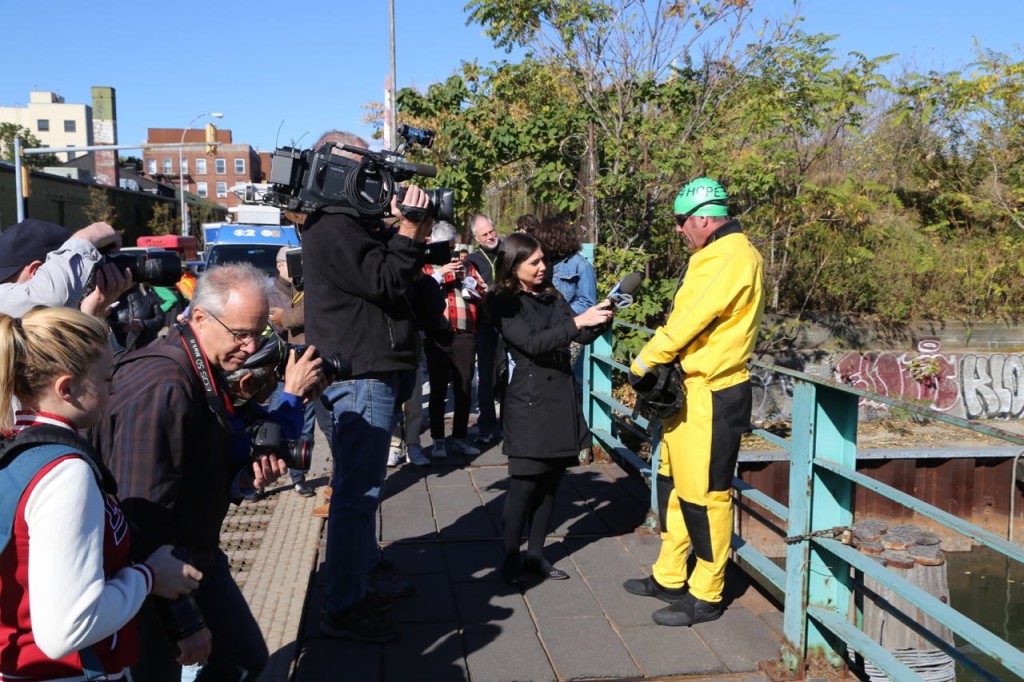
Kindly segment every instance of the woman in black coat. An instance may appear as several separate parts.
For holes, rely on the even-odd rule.
[[[491,301],[492,317],[511,359],[508,384],[502,401],[503,451],[509,458],[510,485],[503,512],[505,552],[502,574],[506,582],[517,583],[524,571],[552,579],[565,579],[569,576],[544,559],[542,549],[554,506],[554,495],[567,467],[578,463],[579,453],[592,443],[570,366],[569,345],[572,341],[588,344],[600,334],[598,327],[610,321],[613,313],[608,300],[574,317],[566,300],[544,279],[547,268],[539,242],[529,235],[516,233],[505,239],[500,250]],[[520,566],[519,553],[522,530],[528,517],[530,528],[526,558]]]

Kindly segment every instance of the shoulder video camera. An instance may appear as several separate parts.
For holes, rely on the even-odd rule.
[[[414,143],[429,148],[434,138],[434,132],[401,125],[398,131],[405,141],[395,150],[378,152],[349,145],[339,145],[329,142],[316,149],[301,150],[290,147],[276,148],[272,156],[270,178],[271,190],[265,194],[265,200],[287,210],[308,214],[325,207],[332,207],[343,213],[362,219],[377,219],[388,213],[392,197],[397,194],[400,202],[404,196],[405,188],[398,187],[398,183],[416,176],[433,177],[437,174],[434,166],[409,162],[403,155],[407,146]],[[408,216],[418,222],[428,215],[437,220],[453,220],[453,191],[445,188],[426,191],[431,202],[423,216]],[[336,148],[360,156],[359,161],[334,154]]]

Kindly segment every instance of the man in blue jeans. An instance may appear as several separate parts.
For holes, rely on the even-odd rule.
[[[402,202],[392,199],[391,214],[397,218],[397,230],[357,214],[351,206],[323,206],[309,215],[302,230],[307,341],[317,347],[325,358],[336,354],[352,363],[352,377],[329,385],[320,400],[332,413],[333,490],[328,518],[325,604],[322,612],[321,631],[330,636],[377,642],[393,639],[396,633],[377,592],[368,591],[371,569],[380,562],[380,551],[375,538],[375,519],[385,478],[390,439],[401,404],[410,395],[416,365],[415,318],[406,293],[424,265],[426,239],[432,220],[419,217],[414,210],[429,207],[428,196],[416,186],[410,186]],[[366,142],[349,134],[333,131],[322,136],[315,148],[329,142],[366,148]],[[334,154],[347,153],[335,147]]]

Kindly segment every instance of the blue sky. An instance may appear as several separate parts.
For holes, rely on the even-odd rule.
[[[382,100],[383,81],[389,69],[387,0],[313,0],[226,2],[185,0],[160,4],[106,0],[19,0],[6,6],[3,45],[10,66],[0,72],[0,106],[25,105],[30,90],[53,90],[72,102],[89,102],[93,84],[116,87],[120,143],[143,142],[147,127],[183,127],[198,114],[217,110],[226,114],[218,126],[232,129],[235,140],[266,150],[296,140],[308,145],[325,129],[342,128],[369,135],[371,128],[362,122],[365,102]],[[1015,51],[1024,19],[1024,0],[987,0],[970,4],[948,0],[805,0],[802,5],[805,31],[840,35],[835,46],[840,53],[856,50],[871,56],[899,52],[899,61],[917,70],[957,68],[971,58],[973,40],[1024,59],[1024,53]],[[398,85],[423,88],[450,75],[463,61],[503,59],[477,25],[465,26],[464,0],[395,0]],[[760,15],[775,16],[793,13],[789,0],[753,0]]]

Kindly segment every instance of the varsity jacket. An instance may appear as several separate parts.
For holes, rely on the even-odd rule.
[[[0,680],[35,682],[46,680],[84,681],[80,650],[90,647],[111,680],[123,679],[125,669],[136,661],[138,650],[133,618],[152,588],[153,572],[144,564],[132,564],[129,558],[130,533],[107,473],[103,475],[106,492],[97,478],[97,468],[69,447],[67,455],[56,458],[38,472],[21,495],[13,522],[11,538],[0,554]],[[67,434],[55,442],[79,440],[71,425],[60,417],[19,411],[15,429],[47,430]],[[86,454],[92,450],[83,440],[76,448]]]

